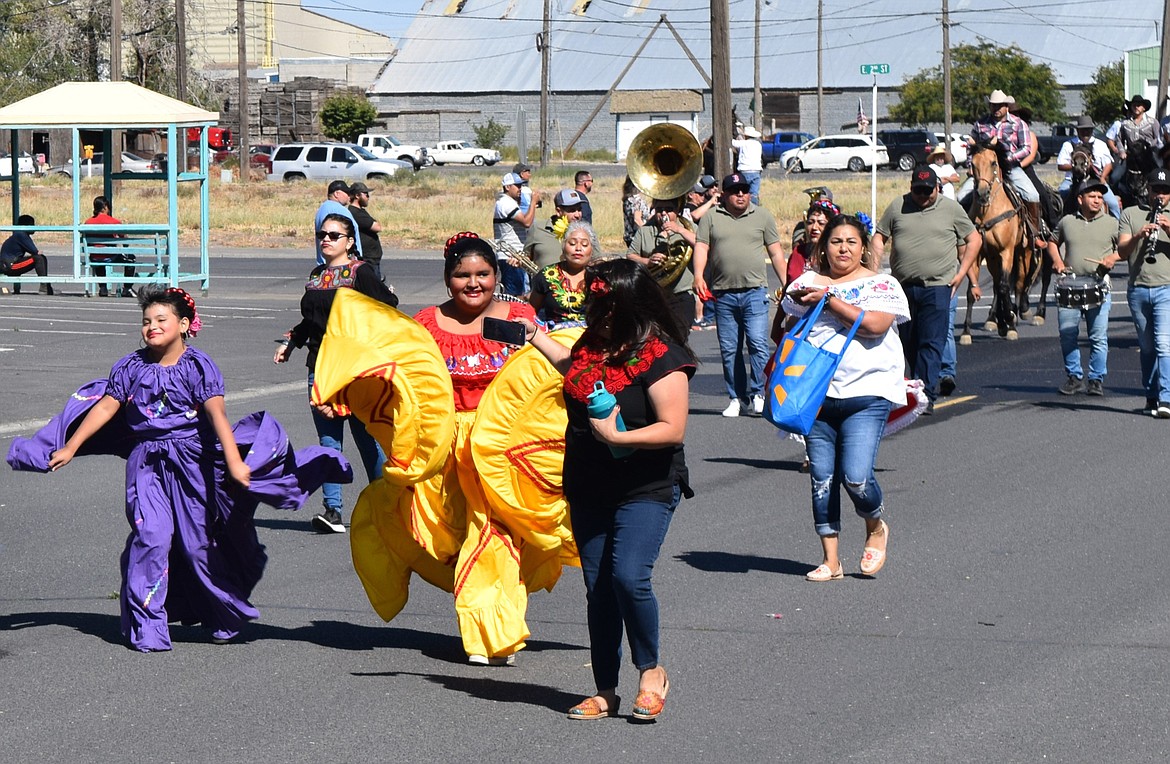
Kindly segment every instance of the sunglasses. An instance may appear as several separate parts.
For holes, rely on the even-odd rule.
[[[910,193],[915,196],[928,196],[933,193],[934,189],[930,188],[919,187],[917,188],[913,188]]]
[[[344,237],[349,238],[347,233],[336,231],[331,231],[319,230],[315,232],[317,241],[323,241],[328,238],[330,241],[335,242]]]

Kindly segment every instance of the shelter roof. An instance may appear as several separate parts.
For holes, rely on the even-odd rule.
[[[370,90],[370,94],[401,95],[427,93],[528,93],[540,91],[541,55],[536,42],[541,32],[543,0],[511,0],[501,8],[500,0],[426,0],[399,45],[400,50]],[[1018,2],[951,0],[951,46],[983,40],[1002,46],[1017,45],[1036,62],[1050,65],[1062,86],[1088,85],[1098,67],[1121,59],[1126,49],[1157,42],[1157,26],[1162,14],[1161,0],[1025,0]],[[550,88],[555,92],[606,91],[659,19],[665,13],[704,69],[710,68],[709,4],[693,0],[552,0]],[[879,77],[879,87],[893,87],[922,69],[941,66],[941,16],[938,0],[824,0],[822,48],[823,83],[826,88],[863,88],[872,85],[872,76],[859,74],[861,64],[889,63],[891,74]],[[761,84],[766,89],[808,89],[817,85],[817,4],[760,0]],[[706,84],[668,29],[661,27],[625,76],[619,90],[676,89],[707,90]],[[731,75],[734,89],[750,89],[753,84],[755,1],[730,0]]]
[[[220,120],[218,112],[210,112],[128,82],[66,82],[11,104],[0,109],[0,128],[24,126],[77,126],[156,127],[169,124],[196,125]]]

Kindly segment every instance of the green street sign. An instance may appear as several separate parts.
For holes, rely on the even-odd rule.
[[[883,64],[864,64],[860,66],[860,73],[864,75],[890,74],[890,68],[889,64],[881,63]]]

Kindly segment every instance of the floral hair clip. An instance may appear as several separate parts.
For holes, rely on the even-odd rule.
[[[609,293],[610,289],[609,285],[602,279],[598,277],[595,277],[590,281],[589,288],[590,293],[596,295],[605,295]]]
[[[872,235],[874,231],[873,221],[868,214],[862,211],[858,211],[855,216],[865,227],[868,234]]]
[[[474,232],[468,231],[463,231],[451,236],[446,242],[444,250],[444,258],[451,257],[453,247],[462,240],[469,239],[480,239],[479,235]]]
[[[565,236],[570,223],[567,217],[562,216],[557,218],[552,227],[552,231],[558,240],[563,240]]]
[[[188,334],[193,338],[202,328],[202,323],[197,311],[194,299],[186,290],[175,287],[167,288],[165,293],[178,295],[184,301],[191,311],[193,316],[189,325]]]
[[[818,209],[824,211],[829,219],[831,219],[841,214],[841,209],[830,200],[823,198],[819,198],[812,201],[810,205],[810,210]]]

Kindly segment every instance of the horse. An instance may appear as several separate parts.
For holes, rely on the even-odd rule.
[[[1123,207],[1146,203],[1147,193],[1146,175],[1158,167],[1155,153],[1152,147],[1143,140],[1138,139],[1129,146],[1124,162],[1125,171],[1117,188]]]
[[[1035,280],[1038,271],[1039,260],[1031,243],[1022,208],[1005,186],[1004,175],[997,152],[991,146],[977,145],[970,154],[971,169],[974,182],[973,194],[976,226],[983,238],[981,255],[993,280],[994,293],[992,313],[994,325],[988,322],[988,331],[994,326],[1000,336],[1012,340],[1018,339],[1017,317],[1027,310],[1028,300],[1027,292]],[[970,344],[970,323],[974,301],[968,300],[965,323],[960,344]],[[973,269],[977,277],[978,259]]]

